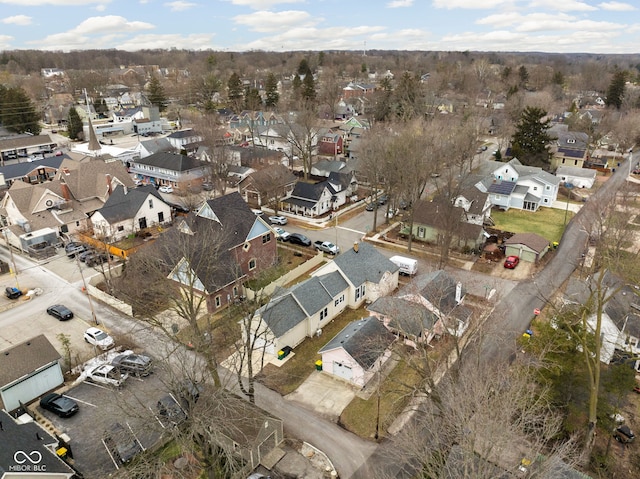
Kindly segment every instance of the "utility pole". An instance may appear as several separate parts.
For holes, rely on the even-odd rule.
[[[75,256],[76,260],[82,280],[83,284],[83,291],[86,293],[88,300],[93,321],[95,325],[99,324],[98,320],[96,316],[92,301],[91,296],[87,288],[87,284],[84,276],[80,262],[78,257],[79,253],[76,253]]]
[[[16,265],[12,247],[8,240],[8,236],[7,233],[6,228],[3,228],[3,232],[5,239],[6,244],[8,249],[9,249],[11,262],[12,263],[11,268],[10,274],[11,274],[15,277],[16,285],[17,289],[20,290],[20,288],[18,280],[18,271]]]

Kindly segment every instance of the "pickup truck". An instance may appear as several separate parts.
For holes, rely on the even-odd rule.
[[[314,244],[315,249],[329,254],[334,255],[338,254],[340,251],[338,246],[333,244],[333,243],[326,241],[315,241]]]

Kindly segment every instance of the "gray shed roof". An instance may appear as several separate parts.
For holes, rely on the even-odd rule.
[[[361,366],[366,370],[372,367],[377,359],[381,356],[395,339],[394,335],[386,329],[382,323],[374,317],[370,317],[354,321],[350,323],[328,343],[318,351],[321,354],[335,349],[342,348]]]

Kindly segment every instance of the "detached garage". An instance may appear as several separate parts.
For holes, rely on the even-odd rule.
[[[63,384],[64,380],[63,374],[59,363],[60,355],[44,335],[40,335],[8,349],[0,351],[0,397],[4,410],[13,411],[19,408],[21,403],[26,404]]]
[[[504,241],[505,249],[505,255],[508,256],[514,255],[519,256],[520,260],[534,263],[540,260],[549,249],[549,241],[543,237],[533,233],[518,233]]]

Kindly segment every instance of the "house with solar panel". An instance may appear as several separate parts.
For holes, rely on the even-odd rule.
[[[530,211],[536,211],[543,206],[550,207],[557,198],[558,191],[561,179],[538,167],[524,165],[515,157],[507,163],[496,161],[487,161],[482,169],[489,172],[475,185],[480,191],[488,194],[491,205],[507,210],[512,208]]]
[[[555,124],[548,132],[549,136],[554,139],[550,149],[552,155],[551,162],[552,170],[562,166],[568,166],[582,168],[587,158],[588,146],[588,134],[581,132],[568,130],[568,125],[564,124]]]

